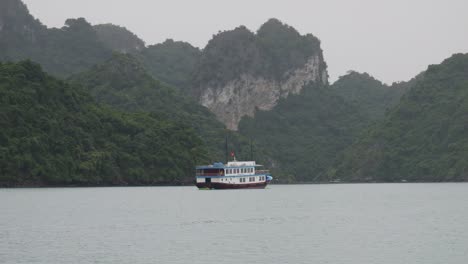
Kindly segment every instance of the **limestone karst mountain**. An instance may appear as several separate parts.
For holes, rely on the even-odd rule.
[[[281,98],[285,98],[290,94],[299,94],[304,86],[311,83],[325,84],[329,81],[319,39],[310,34],[302,36],[293,28],[275,19],[269,19],[255,34],[242,26],[233,30],[221,32],[213,37],[203,51],[193,79],[193,92],[201,104],[209,108],[230,130],[237,130],[239,121],[245,116],[254,116],[255,109],[266,110],[271,110]]]

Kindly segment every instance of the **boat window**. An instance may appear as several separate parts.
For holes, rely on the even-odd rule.
[[[223,169],[206,169],[202,170],[202,172],[203,175],[211,176],[215,176],[222,175],[223,173]]]

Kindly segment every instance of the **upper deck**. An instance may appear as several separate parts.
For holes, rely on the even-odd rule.
[[[226,164],[220,163],[215,163],[212,165],[204,165],[196,167],[196,176],[247,176],[256,174],[256,167],[262,167],[254,161],[233,161]]]

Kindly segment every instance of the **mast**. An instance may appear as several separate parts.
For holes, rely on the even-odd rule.
[[[226,160],[225,164],[229,163],[228,162],[228,136],[226,132],[225,141],[225,162]]]

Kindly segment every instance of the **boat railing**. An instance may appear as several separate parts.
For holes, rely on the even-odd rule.
[[[224,174],[222,173],[208,173],[204,172],[206,173],[197,173],[196,176],[224,176]]]
[[[256,170],[256,174],[269,174],[270,173],[269,170]]]

